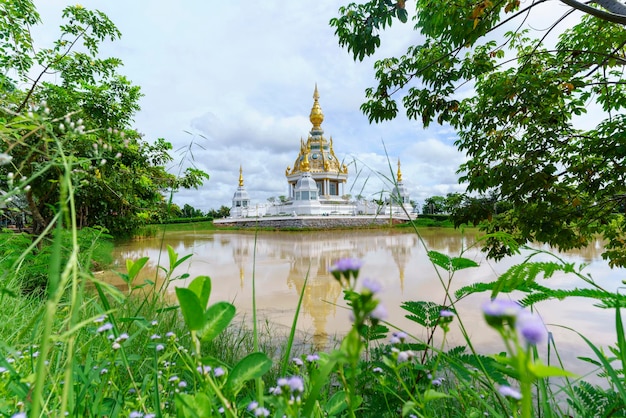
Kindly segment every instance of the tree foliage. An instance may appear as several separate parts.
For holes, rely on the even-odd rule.
[[[366,89],[367,101],[360,107],[372,123],[396,118],[401,102],[409,118],[421,120],[425,128],[433,122],[451,125],[458,134],[457,147],[469,157],[459,170],[460,181],[467,183],[468,192],[495,196],[495,200],[509,202],[510,209],[489,217],[490,210],[482,212],[483,228],[489,232],[504,231],[511,233],[519,242],[540,241],[562,249],[583,247],[594,234],[601,234],[608,240],[604,256],[614,265],[626,265],[626,224],[621,213],[626,202],[626,118],[624,114],[626,91],[622,75],[625,63],[626,29],[619,22],[626,23],[626,13],[617,7],[608,12],[593,5],[585,5],[573,0],[564,1],[569,7],[544,0],[522,5],[518,0],[471,0],[455,1],[426,0],[415,2],[415,13],[411,18],[419,35],[417,44],[409,46],[404,56],[380,59],[375,64],[377,86]],[[373,53],[380,44],[381,32],[395,20],[405,21],[398,12],[405,9],[405,1],[373,0],[363,4],[351,4],[340,9],[340,17],[331,20],[341,44],[360,60]],[[555,16],[552,24],[543,32],[533,30],[533,22],[548,13]],[[507,253],[506,248],[491,240],[486,248],[496,259]],[[606,0],[606,6],[620,6],[617,0]]]
[[[134,114],[139,110],[140,88],[118,72],[123,62],[116,58],[99,57],[99,47],[104,42],[117,40],[121,35],[113,23],[101,12],[88,10],[79,5],[66,7],[63,11],[64,23],[60,26],[61,36],[48,47],[36,50],[31,34],[32,26],[42,23],[31,0],[0,1],[0,150],[13,157],[11,164],[0,167],[0,189],[24,185],[28,207],[33,219],[33,231],[38,234],[49,223],[60,197],[58,181],[65,158],[69,158],[73,168],[77,212],[81,226],[101,225],[116,233],[126,233],[145,221],[165,216],[166,201],[163,196],[165,191],[199,186],[209,175],[192,167],[181,176],[171,175],[164,167],[171,159],[172,144],[161,138],[148,142],[132,126]],[[21,180],[13,184],[10,177]]]

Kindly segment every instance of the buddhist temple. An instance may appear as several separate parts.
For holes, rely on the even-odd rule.
[[[292,165],[286,168],[284,174],[286,178],[288,193],[286,201],[276,203],[251,205],[250,197],[244,186],[243,169],[240,165],[239,185],[233,196],[230,219],[272,216],[354,216],[406,215],[412,212],[409,194],[404,184],[399,160],[394,186],[383,203],[376,199],[368,199],[350,200],[351,196],[346,192],[348,179],[348,166],[336,156],[332,136],[326,139],[322,125],[324,117],[319,100],[321,98],[316,84],[313,95],[313,103],[309,116],[312,126],[305,140],[300,137],[298,153]]]
[[[244,182],[242,166],[240,166],[239,177],[239,186],[234,194],[232,201],[231,212],[231,216],[236,217],[242,217],[247,215],[247,212],[250,206],[250,199],[247,191],[244,186]]]
[[[313,97],[314,101],[309,118],[312,124],[306,143],[301,138],[299,153],[292,167],[288,166],[285,172],[290,188],[290,198],[297,200],[295,193],[298,180],[304,175],[314,180],[318,191],[318,198],[322,204],[333,202],[342,202],[345,194],[345,187],[348,177],[348,167],[339,160],[334,153],[332,137],[326,139],[321,125],[325,117],[319,103],[319,93],[316,85]]]

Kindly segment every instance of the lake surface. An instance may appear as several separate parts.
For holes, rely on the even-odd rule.
[[[261,232],[201,231],[167,232],[164,237],[129,242],[118,245],[115,251],[116,264],[121,270],[128,258],[150,257],[149,268],[145,270],[145,278],[154,279],[156,265],[160,251],[170,244],[180,255],[193,254],[190,260],[178,268],[177,274],[189,273],[191,278],[207,274],[212,280],[211,304],[223,299],[232,302],[240,315],[251,316],[253,277],[256,284],[256,299],[259,315],[287,331],[292,322],[300,293],[307,282],[298,324],[298,329],[313,336],[314,343],[323,346],[334,336],[344,334],[350,327],[349,314],[340,288],[328,270],[338,258],[355,257],[364,261],[360,277],[373,279],[383,285],[381,299],[389,314],[388,322],[421,339],[426,336],[420,326],[403,317],[408,313],[399,307],[402,302],[424,300],[442,303],[445,298],[442,283],[426,252],[432,249],[454,257],[460,254],[477,262],[480,266],[457,272],[450,283],[452,291],[469,284],[494,280],[511,266],[522,261],[529,252],[498,262],[487,260],[475,245],[475,236],[450,229],[425,229],[420,231],[423,243],[414,232],[393,230],[293,232]],[[552,333],[560,355],[568,364],[580,355],[594,356],[577,334],[562,327],[574,328],[598,345],[611,345],[615,342],[614,312],[593,307],[593,301],[579,298],[563,301],[549,301],[538,304],[537,309]],[[456,305],[463,322],[480,351],[494,353],[505,349],[498,336],[484,321],[480,305],[488,298],[488,294],[470,295]],[[559,254],[565,261],[588,265],[583,271],[608,290],[617,290],[626,278],[625,269],[611,269],[601,257],[602,242],[598,240],[585,249]],[[548,280],[541,279],[542,285],[561,288],[589,287],[573,275],[556,274]],[[448,341],[452,344],[463,344],[456,319]],[[172,281],[169,291],[174,299],[174,286],[184,287],[186,281]],[[447,284],[448,272],[439,270],[440,278]],[[161,265],[168,266],[166,250],[161,256]],[[578,365],[570,368],[584,372],[587,368]],[[551,256],[541,255],[537,260],[547,261]]]

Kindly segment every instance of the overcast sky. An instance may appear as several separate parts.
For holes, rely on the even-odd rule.
[[[266,203],[268,197],[288,194],[284,168],[292,166],[299,150],[300,137],[306,139],[311,126],[308,116],[313,102],[313,93],[316,82],[325,119],[322,125],[326,138],[333,137],[335,154],[349,163],[348,193],[370,197],[391,185],[385,179],[401,157],[403,179],[413,199],[420,204],[429,196],[465,190],[457,181],[456,169],[465,159],[454,147],[455,134],[449,127],[434,125],[425,131],[419,122],[407,120],[403,115],[391,122],[371,124],[358,108],[364,100],[364,90],[374,85],[373,66],[375,59],[403,53],[408,45],[418,41],[418,34],[407,24],[395,23],[391,31],[384,34],[380,53],[361,62],[354,62],[351,55],[339,46],[329,22],[347,2],[340,0],[310,1],[210,1],[132,0],[128,1],[86,0],[81,2],[84,7],[99,10],[108,15],[122,33],[122,38],[101,48],[101,55],[119,57],[125,63],[120,72],[142,88],[141,110],[135,117],[135,127],[148,141],[162,137],[173,143],[175,148],[187,148],[193,142],[192,151],[195,165],[209,173],[210,178],[200,190],[180,191],[174,199],[181,206],[186,203],[203,210],[229,205],[238,184],[239,166],[243,166],[245,184],[253,203]],[[62,0],[36,0],[44,25],[34,32],[41,48],[57,36],[62,8],[73,2]],[[177,172],[184,155],[177,153],[171,172]]]

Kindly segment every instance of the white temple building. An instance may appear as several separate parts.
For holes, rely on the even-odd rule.
[[[314,101],[309,118],[313,126],[305,143],[301,137],[299,153],[292,166],[286,167],[285,174],[288,185],[288,196],[286,201],[275,204],[263,204],[251,205],[249,195],[244,186],[243,172],[240,166],[239,186],[233,196],[230,217],[237,218],[268,216],[315,216],[348,215],[352,216],[363,215],[404,215],[412,213],[409,193],[403,183],[399,160],[395,186],[383,204],[364,200],[350,201],[350,196],[346,194],[346,186],[348,178],[348,167],[337,158],[334,151],[332,137],[327,139],[321,126],[324,118],[319,101],[319,94],[316,84],[313,97]]]

